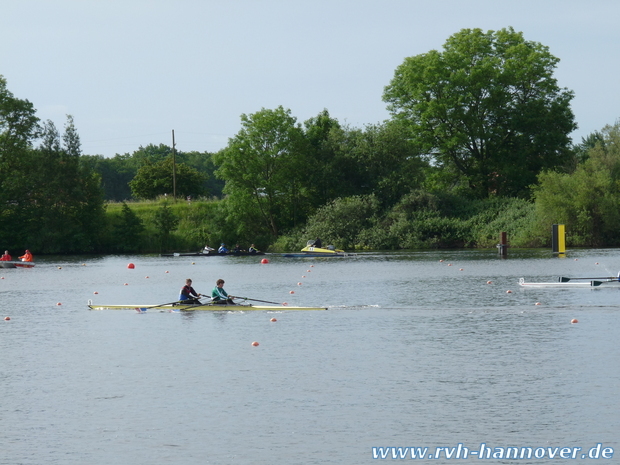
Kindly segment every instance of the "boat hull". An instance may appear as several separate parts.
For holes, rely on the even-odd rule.
[[[602,281],[571,282],[525,282],[524,278],[520,278],[519,283],[520,286],[528,288],[586,288],[597,287],[601,285]]]
[[[265,252],[253,252],[255,253],[245,251],[239,252],[235,252],[219,253],[216,251],[206,253],[202,252],[188,253],[179,253],[165,254],[161,254],[161,256],[170,257],[204,257],[227,256],[246,256],[265,255]]]
[[[260,305],[262,306],[248,304],[230,305],[213,304],[195,305],[180,305],[176,304],[160,305],[94,305],[89,302],[88,307],[93,310],[134,310],[142,312],[146,312],[150,310],[155,311],[247,311],[279,311],[302,310],[327,310],[327,307],[305,307],[277,305]]]
[[[35,263],[31,262],[15,261],[0,261],[0,268],[31,268],[35,266]]]

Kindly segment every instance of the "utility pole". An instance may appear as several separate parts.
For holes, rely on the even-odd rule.
[[[172,143],[173,165],[173,201],[176,202],[176,156],[175,143],[175,139],[174,130],[172,130]]]

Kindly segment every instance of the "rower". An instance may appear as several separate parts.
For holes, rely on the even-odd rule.
[[[20,256],[19,258],[24,262],[31,262],[33,261],[33,257],[32,253],[28,250],[26,250],[24,255]]]
[[[218,250],[218,253],[223,254],[224,254],[228,253],[228,249],[226,248],[225,243],[221,243],[221,245]]]
[[[231,305],[235,305],[232,299],[236,296],[229,296],[225,290],[224,290],[223,286],[225,282],[223,279],[218,279],[216,282],[216,286],[212,292],[212,304]]]
[[[5,250],[5,251],[1,258],[0,256],[0,261],[11,261],[12,259],[11,255],[10,255],[8,250]]]
[[[200,301],[198,299],[202,294],[198,293],[193,289],[192,284],[192,280],[188,278],[184,287],[180,290],[179,301],[184,304],[200,304]]]

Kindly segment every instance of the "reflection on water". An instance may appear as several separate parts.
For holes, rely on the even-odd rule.
[[[564,276],[614,276],[620,268],[618,249],[570,251],[564,259],[542,250],[511,251],[504,260],[494,251],[432,251],[388,254],[366,253],[343,259],[291,259],[273,255],[266,266],[254,257],[185,257],[125,256],[97,257],[41,257],[34,269],[0,271],[0,314],[12,317],[0,326],[0,388],[4,396],[0,411],[0,464],[108,464],[115,461],[130,464],[164,463],[341,464],[373,463],[372,446],[477,446],[483,442],[493,447],[526,446],[592,447],[601,442],[617,449],[620,350],[617,344],[619,287],[584,289],[518,289],[518,277],[545,282]],[[217,278],[224,278],[229,293],[299,305],[327,305],[328,312],[181,312],[88,311],[85,302],[152,304],[173,301],[187,277],[191,277],[198,292],[209,293]]]

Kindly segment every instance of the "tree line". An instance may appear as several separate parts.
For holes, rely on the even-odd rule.
[[[570,106],[574,93],[558,86],[553,74],[558,61],[544,45],[526,40],[511,28],[492,32],[466,28],[450,37],[441,49],[404,59],[382,95],[392,116],[388,121],[356,128],[340,123],[325,110],[300,124],[288,108],[278,107],[241,115],[241,129],[220,152],[175,152],[176,196],[192,203],[173,204],[173,153],[167,145],[150,145],[113,158],[82,154],[73,118],[69,116],[62,136],[50,121],[40,123],[30,102],[14,98],[0,76],[0,243],[2,247],[27,247],[45,252],[155,251],[173,247],[192,248],[222,242],[255,242],[262,248],[292,250],[318,235],[343,248],[391,249],[429,247],[486,247],[496,241],[499,230],[510,230],[513,246],[540,246],[548,243],[551,223],[567,223],[569,245],[618,245],[617,239],[620,163],[617,122],[572,145],[569,134],[577,127]]]

